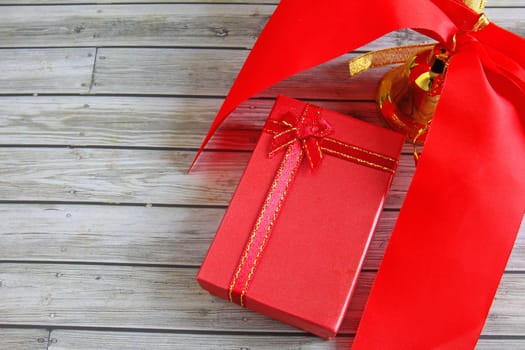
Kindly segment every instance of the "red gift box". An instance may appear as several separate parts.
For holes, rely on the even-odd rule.
[[[336,335],[344,316],[398,161],[403,141],[403,135],[343,115],[283,96],[279,96],[229,206],[197,277],[201,286],[212,294],[239,304],[327,339]]]

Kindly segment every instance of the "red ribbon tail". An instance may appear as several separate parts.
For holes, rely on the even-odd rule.
[[[372,290],[352,349],[381,349],[387,344],[389,349],[473,349],[483,326],[515,240],[525,209],[525,132],[524,124],[525,105],[520,91],[508,80],[483,66],[474,46],[468,46],[452,58],[447,75],[447,79],[420,162],[403,206]]]
[[[319,141],[315,138],[310,138],[306,140],[305,139],[305,143],[303,147],[305,149],[306,155],[308,159],[310,167],[314,169],[319,165],[322,160],[323,156],[320,146]]]

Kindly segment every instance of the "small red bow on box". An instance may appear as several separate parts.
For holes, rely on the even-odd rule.
[[[365,166],[376,169],[389,172],[394,173],[397,166],[397,160],[393,158],[329,137],[334,131],[330,123],[321,116],[321,108],[308,103],[301,115],[290,112],[286,113],[281,120],[270,119],[265,128],[266,132],[273,134],[272,142],[270,146],[269,157],[273,157],[277,153],[298,141],[301,145],[301,153],[305,154],[311,168],[314,169],[321,163],[325,153],[346,160]]]
[[[307,105],[304,111],[300,116],[290,112],[285,115],[281,121],[272,120],[273,130],[270,131],[274,134],[271,144],[271,149],[268,156],[272,157],[277,152],[288,146],[298,140],[301,142],[302,148],[306,154],[311,168],[317,167],[320,163],[323,157],[321,146],[321,142],[323,138],[329,135],[333,132],[332,126],[324,119],[320,115],[320,108]]]

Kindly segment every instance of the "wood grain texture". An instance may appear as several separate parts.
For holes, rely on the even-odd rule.
[[[349,337],[340,337],[330,341],[326,341],[317,337],[305,335],[289,335],[285,337],[277,335],[243,335],[189,334],[170,334],[114,332],[80,331],[54,330],[50,336],[54,341],[48,350],[133,350],[137,349],[146,350],[185,350],[189,349],[200,350],[231,350],[235,349],[244,350],[271,350],[280,349],[309,350],[348,349],[353,340]]]
[[[131,264],[164,264],[194,266],[200,265],[226,209],[176,207],[172,208],[150,207],[78,205],[12,204],[0,204],[0,221],[4,223],[0,228],[0,260],[35,261],[62,261]]]
[[[90,4],[88,3],[97,4],[102,4],[109,3],[113,4],[124,3],[134,3],[143,4],[148,2],[145,0],[15,0],[0,0],[0,5],[34,4]],[[268,4],[278,4],[280,0],[230,0],[226,1],[222,0],[155,0],[156,3],[216,3],[220,4],[227,3],[252,3],[259,4],[263,3]],[[488,0],[486,5],[488,8],[493,7],[523,7],[525,4],[523,0]]]
[[[107,96],[0,96],[0,145],[106,146],[128,148],[180,148],[194,149],[199,147],[222,101],[216,98],[152,97]],[[274,99],[250,99],[240,105],[224,123],[208,145],[207,149],[236,150],[252,150],[274,103]],[[313,101],[308,102],[381,126],[387,126],[379,116],[376,104],[372,102],[354,101]],[[412,153],[412,146],[407,143],[404,147],[404,153]]]
[[[0,295],[3,304],[0,319],[0,324],[24,324],[43,325],[51,327],[64,326],[79,326],[179,330],[224,330],[237,328],[239,330],[260,330],[284,332],[297,332],[290,327],[208,295],[205,291],[199,288],[195,280],[196,268],[151,268],[116,266],[44,264],[18,264],[2,263],[0,273],[2,284]]]
[[[72,49],[14,49],[0,50],[0,59],[6,61],[0,72],[5,73],[8,83],[0,87],[0,93],[18,94],[37,93],[83,93],[122,95],[207,96],[224,97],[229,89],[249,51],[232,49],[158,48],[102,48],[97,50],[96,65],[94,70],[93,49],[86,48]],[[351,79],[348,75],[348,61],[357,54],[347,54],[291,77],[259,93],[258,97],[274,97],[279,94],[287,94],[298,98],[338,100],[374,100],[378,83],[389,67],[374,69]]]
[[[188,176],[187,171],[195,152],[175,151],[100,149],[0,148],[0,190],[3,200],[32,201],[36,200],[59,201],[79,201],[117,203],[159,203],[185,205],[227,205],[233,190],[249,157],[249,153],[225,152],[206,153],[203,158],[201,167]]]
[[[226,209],[216,208],[160,207],[79,205],[47,204],[0,204],[0,222],[4,222],[0,229],[0,261],[36,261],[110,263],[127,264],[190,266],[199,267]],[[398,211],[384,211],[379,222],[364,263],[363,270],[376,270],[379,266],[397,216]],[[516,272],[525,272],[525,221],[524,221],[506,270]]]
[[[268,19],[275,9],[275,5],[223,4],[128,4],[119,6],[111,5],[44,6],[5,6],[0,13],[0,47],[112,46],[199,47],[224,47],[251,48]],[[525,10],[518,8],[512,11],[502,8],[488,8],[486,11],[491,20],[503,27],[521,35],[525,34],[522,19],[525,15]],[[407,29],[386,35],[361,49],[365,50],[427,42],[431,42],[429,38]]]
[[[127,332],[74,331],[66,330],[54,330],[51,334],[52,342],[48,350],[133,350],[139,348],[143,350],[185,350],[190,348],[197,350],[229,350],[233,349],[268,350],[280,349],[287,350],[326,350],[349,349],[352,343],[352,337],[337,337],[329,342],[313,336],[291,335],[285,337],[274,335],[251,335],[179,334]],[[525,348],[525,339],[482,339],[477,342],[476,350],[516,350]]]
[[[481,338],[483,339],[479,339],[475,350],[520,350],[525,349],[525,339],[504,339],[506,338],[487,339]]]
[[[2,282],[0,298],[3,302],[3,311],[0,315],[0,324],[35,325],[50,327],[72,326],[79,327],[101,327],[170,330],[233,331],[285,333],[297,333],[297,329],[209,295],[198,286],[194,278],[197,270],[193,268],[176,268],[50,264],[21,264],[3,263],[0,275]],[[483,333],[487,335],[516,335],[525,336],[525,281],[520,274],[505,274],[494,302]],[[363,272],[360,277],[340,334],[354,334],[375,274],[370,272]]]
[[[49,331],[45,329],[28,329],[6,328],[0,327],[1,349],[12,350],[48,350]]]
[[[0,94],[26,94],[49,93],[85,93],[89,92],[95,57],[95,49],[87,48],[62,48],[58,49],[4,49],[0,50],[0,75],[2,79],[0,86]]]
[[[205,152],[190,175],[187,170],[196,152],[181,151],[63,148],[0,148],[0,191],[3,200],[16,201],[46,201],[163,204],[180,205],[227,205],[250,156],[249,152]],[[404,197],[414,171],[411,155],[403,155],[385,204],[387,208],[399,208]]]
[[[69,4],[74,4],[78,5],[85,4],[128,4],[132,3],[137,4],[148,4],[148,0],[0,0],[0,5],[12,5],[27,4],[46,5]],[[201,3],[220,4],[228,3],[235,4],[278,4],[280,0],[230,0],[226,1],[222,0],[154,0],[155,3],[175,4],[180,3],[195,3],[199,4]],[[517,1],[523,1],[521,0],[488,0],[497,3],[511,3]]]
[[[218,99],[206,98],[181,98],[81,96],[0,96],[0,143],[10,145],[59,145],[84,146],[141,147],[184,148],[194,149],[198,147],[222,101]],[[261,128],[273,101],[257,101],[234,114],[228,121],[228,131],[223,132],[218,142],[231,149],[254,149],[254,134],[258,134]],[[253,107],[253,113],[247,114]],[[232,141],[226,141],[230,136]]]
[[[180,49],[140,48],[135,49],[123,48],[100,48],[98,52],[93,88],[93,93],[126,94],[191,95],[221,96],[225,95],[247,55],[248,50]]]
[[[132,5],[25,6],[5,6],[0,13],[0,47],[106,46],[176,46],[227,47],[250,48],[275,7],[266,5],[251,5],[237,4],[233,5],[213,4],[138,4]]]
[[[221,97],[226,94],[246,57],[247,51],[236,50],[188,49],[120,48],[103,48],[98,50],[98,55],[92,92],[107,94],[140,94],[214,96]],[[388,70],[384,68],[375,69],[350,79],[348,75],[348,61],[356,54],[348,54],[291,77],[260,93],[258,97],[274,97],[281,93],[301,98],[340,100],[373,100],[375,96],[379,79]]]

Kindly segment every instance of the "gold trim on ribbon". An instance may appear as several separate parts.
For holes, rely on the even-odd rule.
[[[340,145],[344,147],[352,149],[371,155],[387,160],[394,162],[397,162],[397,159],[387,156],[383,154],[372,151],[362,148],[358,146],[347,144],[338,140],[332,138],[326,137],[325,138],[326,140],[333,143]]]
[[[294,139],[293,139],[288,142],[279,146],[273,150],[269,152],[269,156],[271,156],[275,153],[292,144],[296,141],[298,140]]]
[[[334,154],[344,158],[350,159],[360,164],[365,164],[373,168],[380,169],[391,173],[395,173],[395,169],[394,169],[377,164],[363,159],[337,151],[325,147],[321,147],[322,150],[330,154]]]

